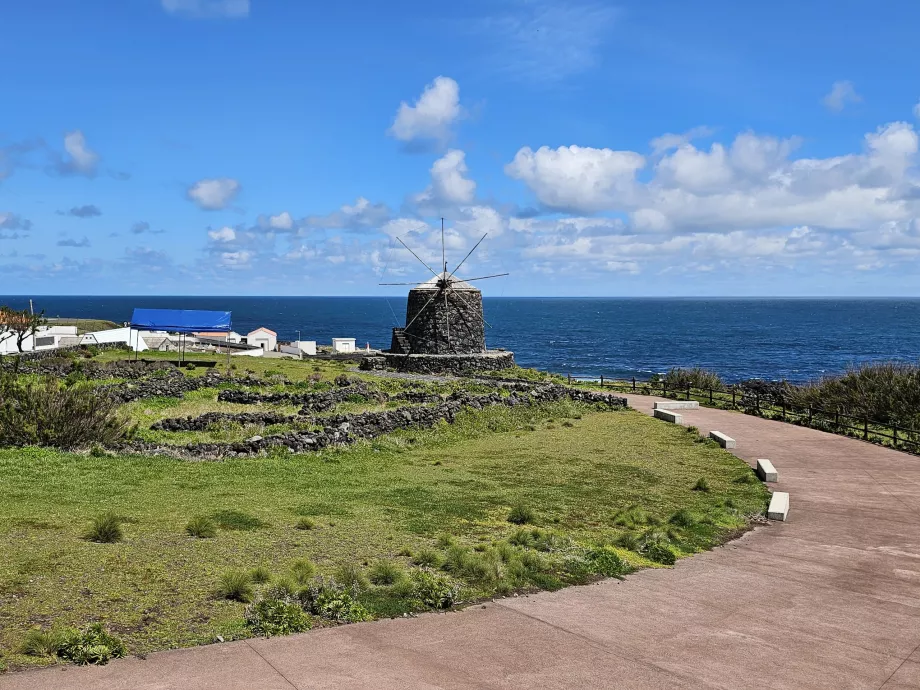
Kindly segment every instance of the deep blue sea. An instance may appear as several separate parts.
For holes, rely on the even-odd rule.
[[[646,377],[674,366],[700,366],[713,369],[729,380],[754,377],[800,381],[843,370],[861,362],[899,359],[914,362],[920,360],[920,299],[826,299],[486,298],[485,317],[492,327],[487,330],[487,345],[513,350],[520,365],[583,376]],[[299,330],[303,339],[329,343],[332,337],[356,337],[360,346],[388,347],[391,327],[404,321],[405,298],[363,297],[157,297],[45,296],[34,298],[35,310],[44,309],[47,316],[108,319],[118,322],[129,321],[134,307],[231,310],[234,329],[244,334],[263,324],[278,332],[280,340],[296,340]],[[0,303],[25,309],[28,297],[0,297]]]

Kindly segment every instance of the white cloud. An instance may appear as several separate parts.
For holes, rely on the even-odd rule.
[[[342,229],[358,231],[377,227],[386,222],[390,216],[390,212],[386,204],[374,203],[363,197],[358,197],[353,205],[344,204],[339,210],[325,216],[310,216],[304,220],[304,225],[311,227],[335,229]]]
[[[187,197],[201,208],[205,210],[220,210],[225,208],[234,200],[241,188],[240,182],[230,178],[216,178],[214,179],[203,179],[197,182],[187,190]]]
[[[224,227],[217,230],[208,232],[208,235],[211,240],[222,243],[227,243],[235,241],[237,236],[235,230],[230,227]]]
[[[604,267],[607,271],[619,273],[624,273],[632,275],[638,274],[640,271],[638,262],[633,261],[607,261],[604,265]]]
[[[465,176],[468,170],[465,160],[465,153],[460,150],[451,149],[441,158],[435,161],[430,170],[431,176],[431,185],[423,192],[414,197],[414,201],[419,205],[458,204],[467,204],[473,201],[475,195],[476,183]]]
[[[836,81],[832,86],[831,90],[822,100],[823,104],[830,110],[835,112],[839,112],[843,110],[847,104],[853,104],[861,102],[862,98],[856,91],[852,82],[848,81]]]
[[[562,146],[556,149],[543,146],[535,152],[528,147],[520,148],[512,162],[505,166],[506,174],[527,184],[543,204],[553,209],[590,212],[609,207],[630,194],[635,181],[636,173],[645,166],[645,158],[636,152],[573,146]]]
[[[326,257],[326,260],[330,263],[337,265],[346,262],[346,257],[342,255],[331,255]]]
[[[403,101],[400,105],[393,123],[387,133],[402,142],[411,142],[417,140],[435,140],[441,142],[447,141],[451,135],[451,127],[461,115],[461,108],[459,102],[459,87],[456,81],[448,77],[440,76],[428,85],[412,107]]]
[[[419,219],[407,218],[397,218],[389,221],[381,227],[381,231],[385,234],[391,237],[401,237],[412,234],[428,233],[432,228],[427,223]]]
[[[294,226],[294,221],[290,213],[285,211],[277,215],[270,216],[269,221],[269,226],[274,229],[285,231],[293,230]]]
[[[250,11],[250,0],[161,0],[161,4],[164,10],[169,13],[194,18],[244,18],[248,16]]]
[[[652,155],[656,156],[689,143],[695,139],[709,137],[715,132],[712,128],[705,126],[699,126],[693,128],[682,134],[668,133],[659,136],[651,140],[650,145],[652,149]]]
[[[63,175],[81,175],[92,178],[96,173],[100,156],[88,146],[83,131],[75,130],[65,134],[64,141],[64,150],[68,158],[59,160],[56,165],[57,172]]]

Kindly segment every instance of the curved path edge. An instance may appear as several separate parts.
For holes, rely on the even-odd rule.
[[[344,626],[285,638],[257,639],[157,653],[144,660],[131,658],[97,668],[57,667],[0,676],[0,688],[12,690],[47,688],[131,689],[342,688],[835,688],[920,688],[920,458],[835,435],[731,412],[703,408],[682,411],[684,424],[725,432],[737,440],[736,454],[754,467],[757,458],[771,459],[781,480],[770,488],[791,493],[789,521],[759,528],[720,548],[679,562],[673,569],[639,571],[623,581],[609,580],[588,586],[501,600],[457,612]],[[655,397],[628,396],[631,406],[650,415]]]

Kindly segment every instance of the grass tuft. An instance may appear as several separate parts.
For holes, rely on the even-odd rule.
[[[508,522],[518,525],[530,524],[534,522],[536,518],[536,515],[532,508],[517,503],[510,511],[507,518]]]
[[[300,517],[294,527],[299,530],[313,530],[315,527],[315,522],[311,518],[307,517]]]
[[[251,574],[238,570],[228,570],[223,573],[219,579],[217,589],[217,593],[221,598],[243,602],[247,602],[251,601],[253,593]]]
[[[369,574],[369,578],[372,583],[376,585],[393,585],[407,577],[402,566],[398,563],[392,561],[380,560],[375,563],[370,569]]]
[[[87,540],[99,543],[111,543],[120,542],[123,538],[123,532],[121,526],[122,519],[113,513],[107,512],[93,518],[89,528],[85,535]]]
[[[696,482],[692,488],[693,491],[706,492],[710,492],[710,487],[708,481],[705,477],[700,477]]]
[[[198,515],[190,519],[185,528],[186,532],[191,536],[198,538],[212,538],[216,536],[216,525],[210,517]]]
[[[289,569],[291,576],[298,586],[307,586],[315,574],[316,570],[315,566],[308,558],[301,558],[294,561],[291,565]]]
[[[249,577],[253,584],[264,584],[270,582],[272,578],[271,571],[265,566],[258,566],[249,571]]]

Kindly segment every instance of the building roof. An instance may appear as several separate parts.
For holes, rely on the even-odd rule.
[[[239,335],[232,331],[228,333],[229,332],[207,331],[202,332],[195,332],[193,335],[200,337],[225,337],[229,335]]]
[[[261,331],[268,333],[274,336],[277,336],[277,333],[265,327],[259,327],[248,334],[246,335],[251,335],[257,333]]]
[[[432,276],[432,278],[416,286],[411,290],[436,290],[440,289],[442,283],[449,282],[450,288],[454,290],[475,291],[479,291],[477,288],[445,271],[437,276]]]

